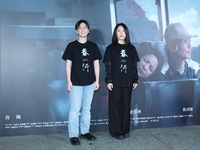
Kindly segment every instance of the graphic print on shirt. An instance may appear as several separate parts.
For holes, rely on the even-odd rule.
[[[126,50],[124,49],[122,49],[120,55],[121,53],[121,57],[128,57],[128,55],[126,55]]]
[[[87,49],[85,48],[83,48],[81,54],[82,52],[82,56],[86,56],[90,54],[87,53]]]
[[[82,58],[83,56],[82,60],[83,64],[82,62],[82,70],[88,72],[89,72],[89,67],[90,67],[88,63],[87,64],[88,61],[87,56],[89,56],[89,53],[87,53],[87,49],[85,48],[83,48],[81,54],[82,52]]]
[[[124,49],[122,49],[120,55],[121,53],[121,59],[122,57],[121,62],[120,68],[121,72],[127,73],[127,66],[126,62],[127,62],[125,58],[129,56],[126,54],[126,50]]]

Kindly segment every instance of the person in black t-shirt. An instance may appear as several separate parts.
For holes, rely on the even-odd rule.
[[[98,47],[95,43],[88,40],[87,39],[89,32],[89,23],[85,20],[80,20],[76,23],[75,28],[79,39],[68,44],[62,57],[66,62],[67,87],[69,94],[69,101],[70,105],[69,112],[69,122],[68,129],[69,133],[70,141],[72,145],[81,145],[78,138],[79,132],[79,127],[80,125],[81,138],[84,138],[88,140],[96,140],[95,136],[94,136],[89,133],[91,114],[90,116],[91,104],[92,100],[94,91],[98,90],[99,86],[99,81],[100,69],[99,60],[101,59],[101,55]]]
[[[131,101],[132,89],[135,89],[137,87],[138,77],[137,67],[137,63],[139,59],[137,52],[134,46],[130,42],[129,32],[127,26],[122,23],[116,25],[113,33],[112,42],[106,49],[103,62],[105,63],[106,69],[106,77],[105,82],[107,83],[107,87],[109,91],[109,129],[110,135],[117,139],[121,139],[129,137],[130,125],[130,113]]]

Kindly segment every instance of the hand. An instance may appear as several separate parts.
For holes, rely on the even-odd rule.
[[[67,88],[69,92],[72,92],[72,82],[68,82]]]
[[[113,84],[112,83],[108,83],[107,86],[107,87],[111,92],[113,88]]]
[[[137,88],[138,84],[137,83],[133,83],[133,90]]]
[[[97,91],[99,88],[100,87],[99,82],[95,82],[94,85],[94,91]]]

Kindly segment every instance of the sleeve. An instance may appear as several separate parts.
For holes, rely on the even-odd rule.
[[[104,55],[103,62],[103,63],[107,62],[111,62],[111,52],[109,47],[107,47]]]
[[[105,65],[105,72],[106,74],[105,81],[108,85],[108,83],[112,83],[111,74],[111,53],[109,48],[107,47],[105,52],[103,62]]]
[[[140,60],[137,52],[134,46],[134,50],[133,63],[133,83],[138,83],[139,77],[138,75],[137,64]]]
[[[138,83],[139,76],[138,76],[137,63],[134,63],[133,70],[133,83]]]
[[[102,56],[98,47],[96,43],[95,46],[95,55],[94,60],[100,59],[98,60],[102,59]]]
[[[134,58],[135,62],[139,62],[140,61],[136,48],[134,46]]]
[[[62,56],[62,58],[65,62],[67,59],[72,60],[71,46],[71,44],[68,44]]]
[[[105,62],[105,70],[106,74],[105,81],[107,84],[110,83],[112,83],[111,76],[111,62]]]

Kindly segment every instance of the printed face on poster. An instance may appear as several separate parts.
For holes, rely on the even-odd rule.
[[[192,125],[199,124],[199,115],[200,79],[199,67],[200,59],[200,34],[199,27],[200,25],[198,13],[200,9],[196,6],[197,0],[181,0],[182,7],[177,10],[180,0],[174,1],[168,1],[169,17],[169,22],[170,26],[164,26],[164,22],[160,18],[159,5],[153,1],[137,0],[110,0],[94,1],[90,0],[78,2],[57,0],[43,0],[45,1],[34,0],[27,3],[26,0],[11,2],[2,0],[0,5],[1,17],[0,40],[1,44],[0,55],[0,76],[1,80],[0,89],[0,111],[1,117],[0,124],[0,136],[20,135],[27,134],[58,133],[65,133],[68,129],[68,116],[69,106],[65,68],[65,63],[61,58],[65,48],[68,43],[77,39],[77,37],[74,26],[79,19],[86,19],[90,24],[89,40],[97,43],[103,57],[106,48],[111,42],[112,38],[113,28],[116,23],[125,23],[129,29],[132,44],[135,46],[140,58],[138,65],[138,73],[139,77],[138,88],[133,91],[131,109],[131,128],[138,128],[163,127],[173,126]],[[108,90],[105,82],[105,69],[104,64],[100,61],[101,68],[100,77],[100,89],[94,95],[91,112],[92,116],[91,123],[91,130],[95,131],[108,130]],[[182,14],[187,17],[182,18]]]

